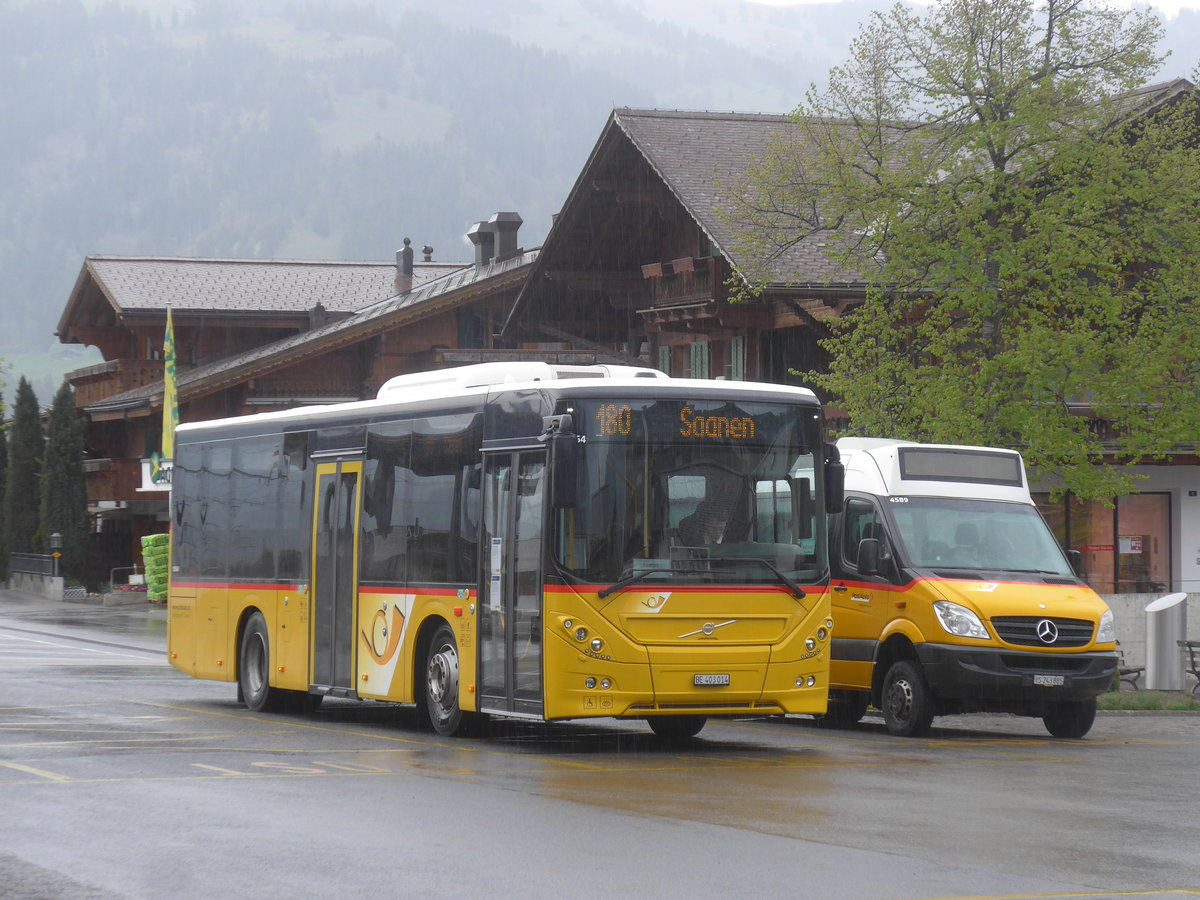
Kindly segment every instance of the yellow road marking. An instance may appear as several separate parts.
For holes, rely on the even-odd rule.
[[[33,775],[52,781],[61,782],[67,782],[74,780],[68,776],[65,776],[17,763],[9,762],[0,760],[0,767],[3,767]]]

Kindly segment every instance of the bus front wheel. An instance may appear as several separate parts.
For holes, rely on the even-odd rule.
[[[257,610],[249,617],[244,628],[240,648],[238,674],[238,683],[243,702],[250,711],[274,712],[281,706],[283,693],[269,686],[269,635],[264,617]]]
[[[917,664],[908,660],[900,660],[892,665],[885,678],[882,694],[882,705],[886,727],[890,733],[901,737],[919,736],[929,732],[934,713],[932,697]]]
[[[1095,720],[1097,705],[1096,697],[1084,700],[1055,702],[1048,705],[1043,718],[1045,726],[1051,735],[1060,738],[1081,738],[1089,732]]]

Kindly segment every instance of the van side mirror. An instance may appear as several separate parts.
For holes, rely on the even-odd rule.
[[[863,538],[859,543],[857,563],[858,573],[864,575],[878,575],[880,565],[880,541],[876,538]]]
[[[824,448],[825,509],[827,513],[837,513],[842,511],[844,503],[844,489],[845,479],[844,468],[840,458],[840,453],[836,445],[832,443],[825,443]]]
[[[1082,565],[1082,555],[1080,551],[1076,549],[1068,549],[1066,552],[1067,559],[1074,574],[1078,577],[1083,578]]]

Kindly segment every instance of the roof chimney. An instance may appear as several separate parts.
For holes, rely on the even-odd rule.
[[[520,215],[515,212],[497,212],[490,218],[488,223],[496,233],[495,244],[495,259],[499,261],[515,256],[520,252],[517,243],[517,233],[523,221]]]
[[[403,240],[403,249],[396,251],[396,273],[394,279],[394,290],[397,295],[410,293],[412,289],[413,277],[413,252],[410,238],[406,237]]]
[[[475,268],[481,268],[489,263],[492,259],[495,247],[495,232],[493,226],[489,223],[481,221],[473,224],[466,235],[475,247]]]
[[[431,245],[424,245],[422,249],[423,257],[423,262],[431,262],[434,250]]]

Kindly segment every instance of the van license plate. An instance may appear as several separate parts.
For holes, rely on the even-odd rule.
[[[728,686],[730,683],[730,674],[694,674],[694,686]]]
[[[1061,675],[1034,674],[1033,679],[1033,684],[1039,686],[1063,686],[1065,682],[1065,676]]]

